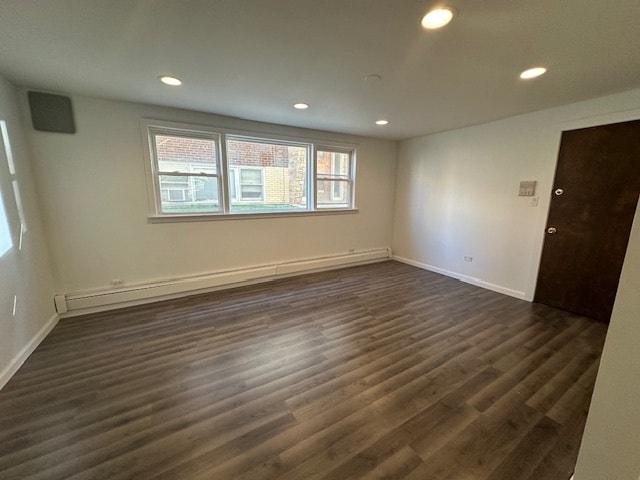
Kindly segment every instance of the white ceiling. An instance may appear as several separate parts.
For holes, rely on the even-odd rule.
[[[424,31],[419,21],[434,1],[416,0],[0,0],[0,73],[19,85],[67,94],[74,93],[172,106],[282,124],[387,138],[400,139],[470,125],[625,90],[640,87],[640,0],[453,0],[445,2],[459,12],[452,23],[440,31]],[[517,78],[520,71],[540,64],[550,69],[544,77],[526,82]],[[183,86],[177,88],[160,85],[156,76],[167,73],[183,78]],[[298,111],[291,107],[298,100],[311,104],[310,110]],[[368,73],[381,75],[380,82],[365,82]],[[384,117],[392,123],[382,128],[373,122]]]

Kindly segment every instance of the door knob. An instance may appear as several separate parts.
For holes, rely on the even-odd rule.
[[[555,234],[557,231],[558,230],[554,227],[550,227],[547,229],[547,233],[550,234]]]
[[[554,192],[556,196],[561,196],[564,192],[564,190],[560,188],[559,188],[554,191]]]

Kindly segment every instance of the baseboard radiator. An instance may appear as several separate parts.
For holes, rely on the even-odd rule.
[[[326,256],[247,268],[209,273],[201,275],[175,278],[146,283],[140,283],[89,291],[60,294],[55,296],[56,308],[61,317],[66,317],[120,308],[190,295],[263,282],[285,277],[382,261],[389,259],[392,253],[389,248],[353,252],[343,255]]]

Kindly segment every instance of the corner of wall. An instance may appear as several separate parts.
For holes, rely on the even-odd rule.
[[[59,315],[54,313],[46,322],[36,334],[27,344],[25,344],[9,363],[0,373],[0,391],[5,386],[24,363],[57,324],[59,320]]]

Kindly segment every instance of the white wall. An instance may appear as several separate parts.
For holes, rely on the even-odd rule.
[[[111,279],[121,279],[128,283],[140,283],[321,256],[347,253],[350,249],[361,250],[390,247],[391,241],[396,151],[397,143],[285,127],[163,107],[72,96],[77,131],[73,136],[29,130],[29,140],[33,153],[38,190],[43,199],[43,216],[49,242],[58,293],[69,293],[109,287]],[[358,143],[357,174],[357,214],[322,216],[148,224],[142,143],[139,122],[142,117],[294,136]]]
[[[640,118],[640,88],[632,91],[464,129],[409,140],[399,144],[393,248],[395,254],[415,264],[424,266],[517,296],[533,297],[561,131]],[[640,208],[636,215],[617,296],[576,469],[575,480],[636,480],[640,470],[640,294]],[[529,207],[527,199],[516,197],[519,180],[538,180],[539,207]],[[461,259],[465,255],[474,255],[474,261],[468,264]]]
[[[605,479],[636,480],[640,474],[640,294],[640,208],[636,214],[619,287],[601,362],[576,469],[575,480],[600,480]]]
[[[20,116],[17,90],[8,82],[0,76],[0,121],[6,125],[7,138],[0,137],[0,191],[2,202],[0,209],[0,234],[3,246],[0,250],[0,389],[6,383],[37,345],[57,322],[53,301],[54,288],[46,243],[43,235],[29,157]],[[17,182],[23,208],[23,220],[27,228],[20,245],[21,220],[12,183]],[[13,159],[14,168],[12,173],[8,163],[7,154]]]
[[[562,130],[640,118],[640,88],[628,92],[458,130],[408,140],[400,143],[398,158],[393,246],[394,255],[406,261],[514,296],[531,300],[533,296],[560,139]],[[530,198],[517,196],[520,180],[537,180],[538,207],[530,206]],[[473,262],[464,262],[464,256],[473,256]]]

